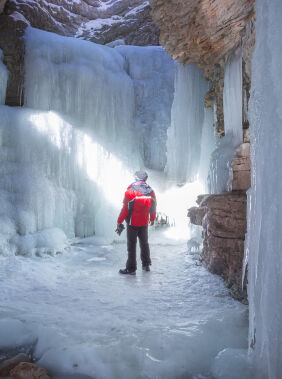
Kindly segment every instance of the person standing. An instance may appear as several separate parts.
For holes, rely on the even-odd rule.
[[[154,222],[156,218],[156,197],[154,192],[150,186],[146,183],[148,176],[145,171],[138,171],[134,173],[135,181],[127,189],[124,196],[123,205],[117,221],[117,229],[119,229],[124,220],[126,220],[127,226],[127,245],[128,257],[125,269],[120,269],[119,273],[126,274],[135,275],[137,267],[136,256],[137,237],[139,240],[141,254],[142,268],[146,271],[150,271],[151,260],[150,257],[150,250],[148,240],[148,224],[154,225]]]

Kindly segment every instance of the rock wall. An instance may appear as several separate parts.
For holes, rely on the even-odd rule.
[[[199,206],[188,209],[188,215],[192,224],[203,226],[203,249],[201,255],[202,263],[212,272],[222,276],[233,297],[243,302],[247,302],[246,282],[242,290],[242,268],[244,253],[244,243],[247,226],[246,215],[246,191],[250,186],[250,160],[249,153],[251,144],[245,143],[238,148],[236,156],[233,161],[233,171],[232,192],[228,193],[213,195],[203,195],[199,196],[197,202]]]
[[[211,82],[211,88],[206,98],[206,104],[210,106],[216,103],[217,123],[216,127],[218,136],[224,136],[223,95],[223,88],[224,68],[227,57],[239,47],[242,49],[243,61],[244,88],[246,92],[244,109],[247,110],[249,94],[251,58],[254,44],[254,37],[253,28],[255,13],[254,6],[256,0],[197,0],[150,0],[153,19],[160,29],[160,44],[166,49],[167,53],[179,62],[184,64],[195,63],[203,70],[205,75]],[[246,124],[248,127],[247,112],[244,112]]]
[[[126,44],[142,45],[158,45],[159,41],[158,39],[159,33],[158,29],[153,22],[150,13],[151,8],[148,1],[140,0],[78,0],[74,1],[64,0],[24,0],[8,0],[5,9],[5,13],[15,20],[20,20],[33,27],[67,36],[73,36],[98,43],[105,44],[122,38]]]
[[[240,45],[248,23],[252,19],[254,12],[254,0],[202,0],[198,1],[192,0],[150,0],[152,8],[152,15],[155,22],[160,28],[160,44],[165,47],[167,52],[181,64],[195,63],[206,72],[208,77],[210,71]]]

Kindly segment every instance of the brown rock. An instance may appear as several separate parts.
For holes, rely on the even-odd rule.
[[[38,367],[34,364],[30,363],[21,363],[15,367],[10,373],[11,377],[15,379],[50,379],[50,377],[48,373],[45,369]]]
[[[205,195],[198,198],[199,207],[192,207],[188,212],[191,222],[197,224],[202,220],[203,232],[203,250],[201,254],[203,263],[208,270],[223,277],[227,286],[231,289],[231,293],[233,297],[241,301],[246,301],[246,285],[242,291],[241,285],[242,269],[242,265],[244,254],[244,242],[246,230],[246,195],[244,191],[209,196]]]
[[[191,223],[195,225],[202,225],[202,222],[207,210],[205,207],[193,207],[189,209],[188,210],[188,214],[187,214],[190,219]]]
[[[251,173],[250,150],[250,143],[242,143],[237,150],[236,154],[237,154],[233,161],[233,171],[232,190],[247,190],[251,185]]]
[[[7,1],[8,0],[0,0],[0,15],[4,10],[5,5]]]
[[[12,17],[2,14],[0,17],[0,48],[3,50],[4,56],[3,62],[7,67],[9,71],[9,79],[7,84],[6,99],[6,105],[19,106],[23,104],[23,76],[24,68],[23,70],[24,50],[23,41],[20,39],[23,35],[25,29],[27,25],[22,21],[15,21]]]
[[[5,377],[9,376],[11,370],[16,367],[19,363],[24,362],[29,362],[29,358],[26,354],[22,353],[21,353],[12,358],[8,359],[5,360],[0,363],[0,377]]]
[[[165,47],[169,55],[180,62],[185,64],[190,63],[196,63],[207,72],[216,64],[218,64],[240,45],[242,37],[245,33],[247,24],[252,18],[254,14],[254,0],[221,0],[150,0],[153,19],[160,29],[160,44]]]

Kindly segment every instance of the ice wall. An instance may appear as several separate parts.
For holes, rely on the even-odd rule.
[[[211,193],[220,193],[232,190],[231,189],[232,177],[232,162],[236,149],[243,141],[242,118],[242,60],[241,51],[237,50],[233,55],[228,58],[225,68],[224,81],[223,101],[224,115],[224,121],[225,135],[222,139],[217,139],[216,148],[212,154],[211,161],[209,179],[209,189]]]
[[[172,107],[171,122],[171,126],[168,130],[167,151],[167,161],[166,170],[169,177],[179,183],[183,183],[195,180],[198,173],[201,153],[201,141],[204,116],[204,96],[208,89],[208,85],[206,81],[202,76],[201,70],[195,65],[182,66],[179,63],[175,79],[175,93]]]
[[[2,210],[0,236],[1,253],[19,252],[24,254],[61,251],[66,245],[67,239],[76,236],[87,236],[97,234],[113,238],[117,217],[126,187],[133,179],[133,172],[150,164],[162,167],[166,149],[164,138],[170,119],[170,106],[172,101],[174,64],[161,48],[126,48],[119,50],[71,38],[67,38],[30,28],[25,33],[25,109],[2,107],[1,112],[4,116],[0,119],[1,143],[1,162],[0,185]],[[145,141],[143,130],[139,133],[137,128],[142,118],[149,125],[150,137]],[[159,130],[153,132],[152,125]],[[144,150],[152,153],[143,155]]]
[[[214,112],[211,108],[204,108],[204,117],[202,133],[201,142],[200,152],[199,176],[199,180],[203,186],[204,193],[209,193],[209,178],[211,158],[212,154],[216,147],[217,138],[215,135],[215,130],[213,126],[215,117]]]
[[[280,0],[256,0],[256,41],[252,66],[252,84],[250,104],[250,129],[251,137],[252,187],[249,191],[248,230],[246,253],[248,260],[248,291],[250,307],[250,349],[254,354],[254,361],[256,369],[255,378],[264,378],[277,379],[281,377],[282,369],[282,304],[281,299],[282,277],[282,240],[281,236],[282,224],[282,174],[281,170],[282,122],[282,107],[281,103],[282,93],[281,77],[282,73],[281,62],[282,42],[281,38],[282,28],[281,20],[282,4]]]
[[[53,110],[68,117],[76,127],[87,129],[92,133],[96,141],[102,144],[108,150],[122,156],[125,162],[139,165],[139,158],[136,152],[136,147],[131,143],[133,139],[134,109],[134,90],[132,81],[125,69],[125,59],[114,49],[71,38],[62,38],[57,35],[29,28],[25,35],[26,44],[25,65],[25,105],[31,108],[45,110]],[[123,150],[119,151],[122,144],[124,146]]]
[[[146,167],[151,169],[164,170],[166,163],[166,148],[167,130],[171,122],[171,108],[173,100],[174,88],[174,83],[175,63],[169,56],[165,54],[164,49],[160,47],[147,47],[121,46],[116,48],[126,58],[128,74],[133,79],[135,99],[135,124],[139,147],[142,158]]]
[[[9,74],[8,70],[2,61],[3,59],[3,53],[1,49],[0,50],[0,105],[3,104],[5,104],[6,92],[8,78]]]

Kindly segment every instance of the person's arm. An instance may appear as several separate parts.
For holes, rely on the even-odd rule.
[[[150,224],[153,225],[154,225],[154,222],[156,218],[156,207],[157,205],[156,196],[153,190],[152,193],[150,195],[152,199],[150,211]]]
[[[117,222],[118,225],[122,223],[127,218],[128,214],[128,203],[130,200],[130,198],[125,194],[123,202],[123,206],[119,215]]]

